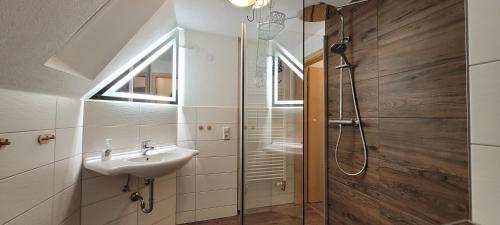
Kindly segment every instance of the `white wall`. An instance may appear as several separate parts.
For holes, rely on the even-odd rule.
[[[238,107],[238,76],[238,39],[234,37],[229,37],[190,30],[186,30],[185,51],[185,75],[184,106],[192,106],[196,107],[201,106],[234,107]]]
[[[96,101],[85,101],[83,148],[84,157],[100,155],[104,147],[104,139],[109,138],[113,139],[111,143],[114,154],[138,148],[142,140],[152,140],[152,146],[176,145],[177,139],[177,107],[167,105]],[[143,179],[132,177],[130,185],[131,192],[121,192],[127,180],[127,175],[117,176],[103,176],[88,170],[84,169],[82,181],[82,225],[119,224],[130,224],[147,225],[160,223],[175,225],[176,191],[176,173],[155,179],[155,205],[152,214],[144,214],[136,202],[131,202],[129,198],[132,192],[138,191],[144,196],[148,193],[143,184]]]
[[[61,224],[74,225],[79,224],[80,216],[80,196],[81,188],[80,181],[82,153],[81,145],[82,123],[82,104],[80,100],[61,97],[14,91],[0,89],[0,98],[3,104],[0,108],[0,138],[8,138],[12,143],[12,145],[0,147],[0,223],[9,225],[18,224],[56,225]],[[55,134],[57,138],[46,144],[38,144],[37,139],[40,134]]]
[[[500,7],[500,0],[468,0],[469,49],[470,108],[471,138],[472,206],[472,215],[474,222],[486,225],[500,225],[500,192],[500,177],[498,173],[500,169],[500,133],[498,129],[500,125],[500,104],[498,100],[500,96],[500,32],[498,25],[500,21],[500,15],[498,11]]]
[[[238,201],[237,197],[238,183],[237,167],[238,143],[238,109],[225,107],[184,107],[179,113],[178,145],[199,150],[200,154],[185,167],[177,173],[177,224],[206,220],[237,215],[237,205]],[[230,140],[223,140],[222,131],[223,127],[229,127],[231,130],[231,136]],[[213,128],[210,130],[206,129],[209,125]],[[203,127],[202,131],[198,128]]]

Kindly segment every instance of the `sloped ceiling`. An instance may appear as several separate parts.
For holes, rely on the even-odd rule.
[[[0,88],[11,89],[75,97],[80,97],[98,82],[82,78],[44,66],[46,61],[75,40],[79,40],[81,36],[90,36],[74,46],[81,51],[74,51],[69,54],[62,52],[68,57],[55,61],[62,63],[59,65],[68,65],[76,70],[83,68],[85,72],[96,73],[102,70],[117,53],[157,10],[166,0],[139,1],[135,0],[0,0]],[[115,17],[114,23],[109,23],[104,27],[96,27],[99,29],[90,29],[94,19],[102,19],[100,12],[109,5],[127,5],[121,8],[121,15],[116,13],[107,16]],[[91,63],[89,63],[80,68],[69,65],[80,60]],[[115,21],[124,16],[134,19]],[[113,35],[116,38],[105,38]],[[123,36],[121,40],[116,35]],[[62,59],[71,59],[66,61]],[[94,31],[89,33],[88,30]],[[134,16],[138,14],[142,16]]]
[[[236,8],[226,0],[156,0],[152,1],[122,0],[0,0],[0,88],[11,89],[75,97],[81,97],[117,68],[152,42],[166,31],[171,29],[177,25],[189,29],[235,37],[239,35],[241,21],[246,21],[246,16],[251,15],[251,10],[247,8]],[[100,43],[100,48],[106,48],[109,44],[113,57],[105,56],[94,64],[95,68],[88,70],[94,73],[99,70],[93,81],[69,74],[43,65],[48,59],[54,56],[83,31],[90,18],[96,17],[96,13],[108,5],[111,1],[136,1],[146,5],[152,2],[164,1],[156,12],[150,12],[151,16],[149,20],[136,23],[134,28],[125,32],[134,37],[127,37],[129,41],[125,43],[121,41],[117,43],[105,38],[106,42]],[[301,1],[275,0],[277,10],[284,12],[291,17],[295,16],[302,6]],[[298,36],[302,31],[302,24],[297,18],[287,22],[287,32],[292,32],[289,36]],[[102,33],[103,38],[114,32],[120,33],[116,29],[129,29],[126,23],[111,26]],[[321,24],[315,28],[306,29],[306,33],[317,35],[321,33]],[[141,7],[136,7],[125,13],[134,16],[134,10],[141,10]],[[69,62],[59,59],[58,63],[63,66]],[[249,31],[255,30],[254,24],[250,24]],[[72,62],[78,62],[78,57],[73,56]],[[74,68],[69,63],[67,68]]]
[[[0,0],[0,88],[74,96],[78,96],[86,87],[81,84],[81,79],[45,67],[43,63],[68,41],[71,37],[99,8],[105,4],[107,0]]]

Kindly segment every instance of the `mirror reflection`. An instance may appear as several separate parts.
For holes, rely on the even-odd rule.
[[[273,104],[276,106],[294,106],[303,104],[303,78],[302,74],[301,69],[296,66],[289,60],[285,57],[280,54],[277,56],[273,57],[274,64],[273,75]]]
[[[149,65],[147,66],[132,79],[118,90],[118,92],[132,93],[137,94],[145,94],[159,96],[169,97],[173,97],[174,88],[173,81],[174,83],[173,75],[174,59],[173,61],[174,54],[173,50],[174,49],[170,48]],[[131,72],[134,68],[130,68]]]
[[[288,101],[299,100],[303,100],[303,81],[298,74],[291,69],[284,61],[277,57],[278,62],[277,63],[277,72],[278,70],[277,77],[278,81],[277,82],[277,92],[278,90],[277,97],[279,102]]]

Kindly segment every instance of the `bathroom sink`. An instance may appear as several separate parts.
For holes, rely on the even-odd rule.
[[[108,161],[102,161],[100,157],[89,157],[84,160],[84,167],[88,169],[104,175],[111,176],[123,174],[128,174],[145,178],[154,178],[166,175],[176,171],[189,162],[199,151],[190,149],[182,148],[175,146],[168,146],[166,147],[158,147],[153,150],[148,151],[146,156],[142,155],[139,150],[111,155],[113,156]]]
[[[129,160],[127,161],[136,162],[160,162],[163,158],[163,156],[161,155],[155,155],[153,156],[145,156],[134,158],[127,159]]]
[[[280,142],[272,142],[271,144],[264,147],[264,150],[275,152],[281,152],[287,154],[302,154],[303,152],[303,145],[300,143]]]

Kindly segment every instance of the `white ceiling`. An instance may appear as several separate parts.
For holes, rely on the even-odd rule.
[[[0,0],[0,88],[21,90],[67,96],[80,97],[86,93],[115,68],[121,64],[140,48],[139,39],[151,39],[154,35],[147,36],[143,31],[143,38],[133,37],[137,40],[130,40],[112,61],[104,63],[108,64],[95,80],[91,81],[74,76],[47,67],[43,64],[67,43],[73,36],[108,0]],[[189,29],[230,36],[239,36],[241,22],[246,20],[246,16],[251,16],[251,8],[236,8],[226,0],[164,0],[168,2],[172,1],[174,10],[166,11],[160,17],[166,21],[160,23],[156,22],[144,25],[142,29],[152,32],[162,24],[176,23],[181,27]],[[274,10],[283,12],[289,17],[295,17],[302,7],[302,0],[274,0]],[[302,22],[297,19],[290,19],[284,32],[281,36],[288,36],[299,37],[302,30]],[[315,35],[322,35],[323,24],[306,26],[306,34]],[[255,22],[249,25],[249,30],[255,30]],[[110,27],[110,31],[122,28]],[[127,52],[123,50],[136,48]],[[330,0],[337,2],[346,0]],[[126,1],[124,0],[110,0],[114,1]]]
[[[0,88],[23,90],[38,92],[76,96],[80,94],[86,87],[79,84],[83,80],[43,66],[46,60],[56,53],[70,38],[107,0],[23,0],[0,0]]]

